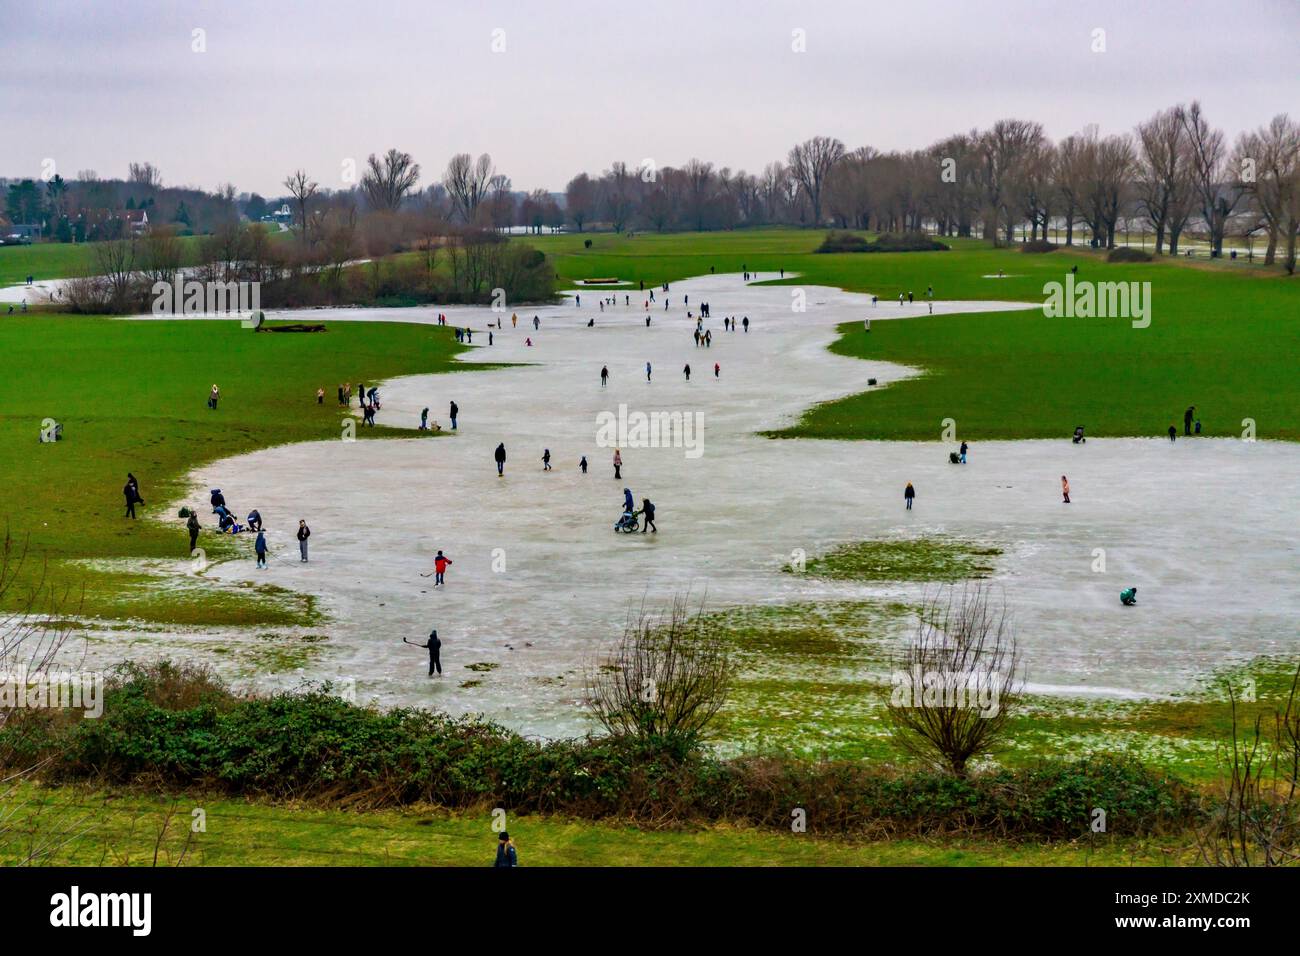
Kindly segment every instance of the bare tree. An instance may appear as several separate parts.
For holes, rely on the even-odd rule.
[[[1297,220],[1300,214],[1300,126],[1286,114],[1279,114],[1265,127],[1242,134],[1234,151],[1232,165],[1237,171],[1238,187],[1249,195],[1263,220],[1267,235],[1265,265],[1274,264],[1280,240],[1286,239],[1288,271],[1294,271]]]
[[[838,139],[822,136],[816,136],[792,148],[787,157],[790,176],[799,183],[811,206],[813,226],[822,225],[822,192],[830,172],[846,153],[845,145]]]
[[[1249,732],[1241,733],[1238,696],[1232,686],[1227,687],[1231,712],[1231,739],[1221,759],[1224,769],[1223,795],[1212,808],[1208,822],[1197,834],[1197,844],[1202,861],[1208,865],[1237,867],[1290,865],[1300,862],[1300,679],[1300,668],[1296,671],[1284,706],[1267,721],[1263,714],[1257,715]]]
[[[1190,147],[1182,120],[1177,110],[1172,108],[1157,113],[1137,127],[1138,148],[1136,167],[1136,192],[1138,207],[1155,231],[1156,254],[1162,254],[1165,240],[1168,236],[1170,255],[1177,255],[1179,238],[1191,211],[1192,171]]]
[[[309,224],[308,207],[318,188],[318,182],[309,179],[304,170],[299,169],[287,177],[283,183],[295,201],[298,208],[298,219],[300,231],[300,238],[304,247],[309,243]]]
[[[128,168],[128,182],[155,190],[161,189],[163,184],[160,170],[150,162],[139,163],[131,162]]]
[[[1193,173],[1193,180],[1211,245],[1212,257],[1220,257],[1229,219],[1243,195],[1237,176],[1230,173],[1223,131],[1210,127],[1204,115],[1199,101],[1193,101],[1190,107],[1177,106],[1177,111],[1188,137]]]
[[[409,154],[393,148],[387,151],[382,160],[371,154],[368,158],[366,172],[362,175],[360,183],[361,189],[372,209],[391,212],[399,209],[406,197],[419,181],[420,167]]]
[[[710,626],[702,606],[692,615],[686,597],[677,597],[664,614],[652,614],[642,605],[629,616],[621,639],[586,672],[589,703],[598,721],[613,737],[667,745],[681,752],[695,744],[711,719],[725,703],[733,668],[721,631]]]
[[[1005,602],[994,604],[987,585],[967,585],[959,590],[950,588],[924,600],[911,641],[894,659],[895,671],[887,707],[893,737],[904,750],[925,762],[964,776],[971,759],[994,748],[1002,734],[1020,693],[1020,660],[1016,637]]]
[[[486,153],[481,154],[476,161],[467,153],[461,153],[453,156],[449,161],[443,177],[443,183],[452,201],[455,211],[465,224],[476,223],[479,207],[487,195],[488,184],[495,172],[490,155]]]

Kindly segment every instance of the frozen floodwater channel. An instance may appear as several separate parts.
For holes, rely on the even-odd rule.
[[[215,578],[268,582],[317,595],[332,618],[323,652],[305,671],[266,677],[264,686],[355,679],[358,698],[486,714],[524,731],[557,736],[579,731],[582,664],[620,631],[630,606],[708,590],[709,606],[872,597],[915,598],[923,588],[822,581],[781,571],[796,548],[814,555],[840,542],[937,535],[1001,546],[997,577],[1015,613],[1031,685],[1054,692],[1122,695],[1167,693],[1221,664],[1296,648],[1300,603],[1296,508],[1300,447],[1275,442],[1098,440],[1074,447],[1065,421],[1060,442],[976,442],[965,468],[947,464],[948,444],[765,439],[755,432],[791,422],[809,405],[915,374],[899,366],[838,357],[827,351],[840,322],[925,315],[925,303],[903,307],[832,289],[806,287],[807,311],[793,313],[791,287],[753,285],[729,274],[673,283],[668,312],[658,291],[647,329],[640,293],[582,288],[562,306],[521,310],[516,330],[507,311],[492,348],[487,346],[487,308],[445,308],[449,323],[475,329],[471,361],[528,362],[515,368],[402,378],[382,384],[380,422],[414,428],[423,407],[446,428],[449,401],[460,406],[460,430],[450,439],[301,443],[214,463],[194,471],[191,504],[206,504],[206,488],[221,487],[236,510],[261,509],[277,559],[262,572],[249,559],[208,569]],[[702,415],[702,454],[690,458],[682,448],[623,448],[624,480],[613,479],[612,449],[597,446],[597,416],[624,403],[630,412],[679,411]],[[613,533],[624,486],[657,503],[657,536]],[[433,322],[436,309],[312,311],[312,320]],[[695,347],[682,296],[711,303],[712,348]],[[424,654],[400,639],[422,640],[435,625],[443,641],[444,679],[426,679]],[[455,560],[443,589],[423,577],[439,547]],[[292,532],[301,516],[312,526],[311,564],[299,564]],[[936,313],[1025,308],[1013,303],[935,302]],[[723,332],[725,315],[749,316],[751,332]],[[509,451],[505,477],[497,478],[492,455],[498,441]],[[908,480],[918,489],[915,511],[904,512],[902,490]],[[1118,591],[1136,584],[1140,605],[1121,608]],[[1070,475],[1073,504],[1062,505],[1058,479]],[[1093,572],[1095,548],[1106,549],[1107,573]],[[597,309],[602,294],[616,294],[620,305]],[[543,448],[551,450],[554,471],[542,472]],[[602,363],[611,369],[609,387],[599,385]]]

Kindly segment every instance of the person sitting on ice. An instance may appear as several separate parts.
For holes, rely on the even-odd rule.
[[[1130,587],[1121,591],[1120,598],[1122,604],[1126,606],[1132,606],[1136,604],[1136,587]]]

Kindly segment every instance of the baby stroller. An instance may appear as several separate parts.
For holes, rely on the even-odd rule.
[[[639,523],[637,517],[633,512],[625,511],[614,527],[615,532],[632,533],[639,530]]]
[[[950,452],[949,457],[949,463],[956,464],[960,464],[960,455],[956,452]]]

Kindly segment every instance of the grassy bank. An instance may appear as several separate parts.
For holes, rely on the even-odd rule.
[[[182,561],[188,558],[188,540],[181,529],[151,520],[184,491],[184,475],[204,463],[284,443],[339,439],[347,412],[336,405],[336,386],[344,381],[376,383],[398,375],[449,371],[459,350],[450,328],[383,323],[331,323],[323,334],[257,334],[230,320],[135,321],[63,316],[23,316],[0,321],[0,354],[6,355],[8,397],[0,414],[0,459],[9,462],[1,518],[29,552],[18,587],[9,589],[12,602],[44,576],[47,585],[70,593],[84,614],[189,625],[283,623],[282,601],[223,601],[214,588],[171,596],[150,587],[154,576],[112,564],[143,559]],[[199,507],[205,529],[199,541],[213,561],[241,553],[249,543],[214,534],[207,507]],[[135,473],[147,503],[136,522],[125,518],[121,489],[128,471]],[[358,440],[424,436],[412,430],[377,427],[356,430]],[[38,433],[47,417],[64,424],[64,441],[38,445]],[[219,383],[223,397],[215,413],[206,407],[208,388]],[[326,390],[325,404],[316,405],[316,388]]]

